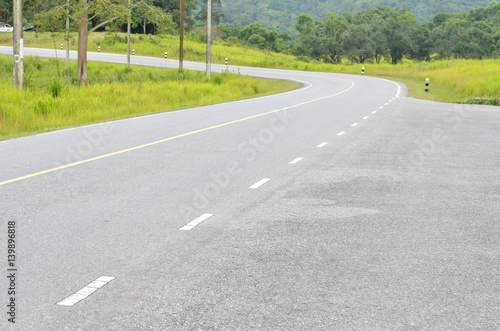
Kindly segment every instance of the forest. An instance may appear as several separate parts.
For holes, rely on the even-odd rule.
[[[315,20],[324,16],[328,13],[344,14],[349,13],[354,14],[358,11],[380,7],[404,8],[415,15],[418,22],[431,21],[436,13],[454,13],[465,12],[472,8],[486,7],[495,0],[310,0],[306,1],[300,0],[232,0],[223,2],[222,13],[224,17],[222,22],[232,26],[243,27],[253,23],[258,23],[266,28],[286,31],[291,34],[295,33],[293,27],[298,16],[303,13],[307,13]]]
[[[255,23],[243,28],[232,27],[227,24],[221,24],[217,27],[224,32],[225,39],[234,42],[238,41],[253,46],[278,52],[290,53],[305,59],[312,59],[330,63],[339,63],[343,60],[362,63],[369,61],[380,62],[383,57],[395,65],[405,57],[417,60],[430,60],[432,55],[440,59],[454,58],[477,59],[500,57],[500,2],[493,2],[486,8],[477,8],[463,13],[449,14],[439,13],[434,16],[432,22],[419,23],[414,15],[405,9],[388,7],[380,7],[362,10],[354,14],[346,13],[342,15],[331,13],[314,21],[310,14],[301,14],[296,21],[295,27],[299,34],[298,40],[285,33],[267,29]]]

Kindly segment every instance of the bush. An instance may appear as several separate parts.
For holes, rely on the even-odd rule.
[[[53,78],[52,82],[49,84],[48,89],[48,90],[52,96],[54,98],[58,97],[61,94],[63,86],[60,80],[56,78]]]
[[[125,36],[122,37],[116,33],[113,33],[115,34],[105,36],[104,39],[103,43],[110,46],[115,44],[116,43],[127,43],[127,37]]]
[[[297,61],[306,62],[306,63],[310,63],[310,60],[308,56],[296,56]]]
[[[211,77],[213,77],[212,79],[213,83],[217,85],[221,85],[223,81],[223,76],[221,75],[214,75]]]

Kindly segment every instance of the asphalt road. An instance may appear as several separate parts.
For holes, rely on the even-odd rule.
[[[20,330],[500,330],[500,110],[496,107],[444,104],[407,98],[404,85],[372,77],[214,66],[214,70],[239,71],[244,74],[298,80],[305,84],[301,90],[267,97],[141,117],[8,140],[0,143],[0,237],[4,274],[2,286],[4,305],[0,328],[12,328],[7,311],[10,298],[15,297],[16,328]],[[15,271],[9,271],[7,239],[15,228]],[[133,57],[133,64],[175,66],[176,61]],[[124,56],[90,53],[89,60],[124,62]],[[11,274],[15,273],[15,295],[8,295]],[[204,64],[186,63],[184,67],[204,69]],[[25,54],[37,52],[42,56],[48,51],[25,49]]]

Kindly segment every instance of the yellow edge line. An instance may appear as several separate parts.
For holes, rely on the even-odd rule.
[[[355,84],[351,80],[337,79],[350,82],[351,86],[345,90],[335,94],[312,100],[297,104],[292,106],[279,109],[240,119],[209,127],[203,129],[197,130],[171,137],[145,144],[111,153],[92,158],[58,167],[53,168],[35,173],[0,182],[0,186],[16,182],[54,172],[79,165],[95,161],[117,155],[140,149],[162,143],[180,138],[199,133],[230,125],[263,116],[282,111],[298,107],[333,97],[346,92],[353,88]]]

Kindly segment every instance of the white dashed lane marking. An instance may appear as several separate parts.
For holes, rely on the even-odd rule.
[[[261,180],[249,187],[251,189],[256,189],[258,188],[269,181],[271,180],[269,178],[265,178]]]
[[[346,133],[345,131],[342,131],[338,133],[337,136],[340,136]]]
[[[204,214],[192,221],[187,224],[179,229],[179,230],[188,231],[192,229],[214,215],[215,214]]]
[[[350,126],[353,127],[354,127],[358,125],[360,123],[354,123]]]
[[[289,162],[289,164],[293,164],[292,165],[297,163],[301,161],[302,160],[304,159],[301,157],[299,157],[293,160],[294,161]]]
[[[57,303],[57,305],[64,306],[72,306],[82,300],[86,298],[111,281],[115,279],[115,277],[102,276],[98,278],[81,289],[63,300]]]
[[[365,120],[369,118],[369,116],[365,116],[364,118],[363,116],[363,120]]]
[[[327,145],[329,143],[326,142],[324,142],[320,144],[316,147],[318,148],[321,148]]]

